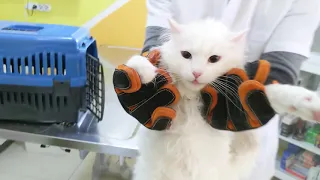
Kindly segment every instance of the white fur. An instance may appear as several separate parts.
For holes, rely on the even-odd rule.
[[[152,81],[156,75],[157,74],[156,70],[158,69],[152,65],[147,58],[140,56],[136,55],[132,57],[131,57],[127,63],[126,65],[136,70],[140,75],[141,82],[144,84]]]
[[[228,71],[232,68],[237,67],[243,67],[244,61],[244,43],[241,41],[236,43],[232,41],[234,38],[238,38],[237,34],[229,31],[224,25],[219,22],[208,20],[197,22],[187,25],[181,25],[177,29],[181,32],[173,32],[169,41],[160,47],[161,51],[162,61],[164,65],[169,72],[173,72],[184,79],[180,82],[188,89],[198,91],[203,88],[204,85],[210,82],[210,80],[215,79]],[[204,74],[198,78],[199,84],[198,86],[194,86],[191,82],[194,78],[192,74],[193,71],[201,72]],[[208,58],[212,55],[218,55],[223,58],[218,63],[208,63]],[[192,60],[184,59],[181,55],[180,51],[189,51],[192,55]]]
[[[320,117],[316,117],[315,114],[320,113],[320,98],[317,92],[310,91],[302,87],[287,85],[276,84],[266,85],[266,94],[271,105],[275,110],[277,112],[281,114],[284,113],[288,113],[293,115],[298,116],[306,120],[313,122],[315,121],[320,122]],[[293,106],[296,110],[291,110]]]
[[[139,144],[140,154],[136,164],[134,180],[238,180],[248,178],[255,165],[255,161],[261,144],[256,138],[257,130],[235,133],[213,129],[203,118],[200,112],[201,104],[199,91],[206,85],[233,68],[238,67],[243,67],[244,61],[244,47],[243,38],[239,38],[239,34],[231,33],[224,25],[212,20],[207,20],[186,25],[179,25],[171,22],[174,26],[170,40],[161,47],[162,64],[172,75],[181,95],[181,100],[175,108],[177,116],[174,120],[170,129],[165,131],[152,131],[148,130],[142,131]],[[293,114],[312,120],[313,116],[312,111],[320,111],[320,99],[315,93],[299,87],[278,84],[266,86],[266,93],[273,107],[280,113],[288,112],[292,105],[298,109]],[[141,56],[133,56],[126,65],[136,69],[144,82],[151,81],[156,75],[151,63]],[[221,55],[221,60],[216,63],[208,63],[208,58],[212,55]],[[192,84],[194,78],[191,71],[199,71],[203,74],[198,78],[199,84]],[[192,59],[186,59],[182,57],[180,51],[189,51],[192,55]],[[273,174],[259,179],[270,179]],[[304,99],[310,97],[311,101]]]

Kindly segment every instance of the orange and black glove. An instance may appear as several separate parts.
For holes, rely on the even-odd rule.
[[[246,65],[245,71],[237,68],[233,69],[223,76],[211,84],[206,86],[201,93],[204,104],[203,113],[209,124],[214,128],[222,130],[237,131],[243,131],[258,128],[266,124],[271,120],[275,113],[268,100],[265,93],[265,89],[264,85],[277,82],[270,75],[270,63],[264,60],[260,60]]]
[[[142,84],[138,73],[133,69],[125,65],[119,65],[116,69],[113,75],[113,84],[119,100],[122,106],[127,113],[137,119],[141,124],[150,129],[155,130],[164,130],[169,128],[173,119],[175,118],[176,114],[175,110],[169,107],[175,104],[179,101],[180,95],[176,87],[172,84],[172,80],[164,70],[160,69],[159,70],[157,75],[153,81],[147,84]],[[157,65],[157,63],[160,58],[160,53],[156,50],[149,53],[147,57],[152,64]]]

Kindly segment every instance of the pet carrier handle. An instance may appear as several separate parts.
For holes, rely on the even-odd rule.
[[[86,63],[87,75],[86,97],[87,109],[100,121],[103,119],[105,103],[105,86],[104,73],[103,66],[99,59],[89,54],[87,54],[87,59]]]

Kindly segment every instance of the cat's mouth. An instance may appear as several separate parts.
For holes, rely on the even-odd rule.
[[[197,86],[205,84],[205,83],[202,82],[197,79],[195,79],[191,81],[188,81],[192,83],[192,84]]]
[[[206,84],[201,82],[200,82],[196,79],[195,79],[191,81],[188,81],[189,84],[192,84],[192,86],[199,87],[203,86]]]
[[[198,80],[196,79],[192,81],[192,84],[197,85],[199,84]]]

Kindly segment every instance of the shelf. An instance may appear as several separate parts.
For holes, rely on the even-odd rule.
[[[311,52],[309,59],[302,64],[301,70],[307,72],[317,75],[320,75],[320,70],[319,72],[320,66],[320,53],[318,52]]]
[[[300,179],[288,173],[280,168],[280,161],[277,160],[276,165],[275,175],[273,175],[279,179],[284,180],[298,180]]]
[[[279,138],[290,143],[300,147],[304,149],[314,153],[320,155],[320,149],[309,143],[304,141],[298,141],[294,139],[290,136],[289,137],[285,137],[281,135],[279,135]]]

